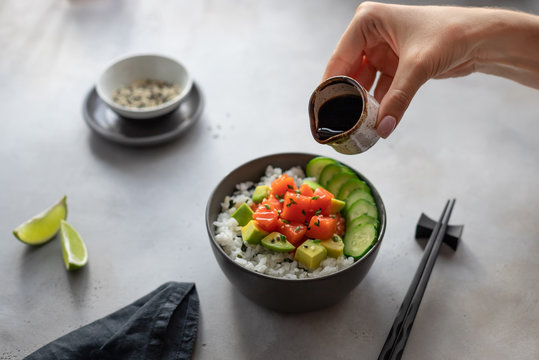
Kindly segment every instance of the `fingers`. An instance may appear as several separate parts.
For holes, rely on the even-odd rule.
[[[329,60],[323,76],[323,80],[333,76],[344,75],[356,78],[368,91],[372,87],[378,71],[380,75],[374,93],[375,98],[380,102],[377,124],[377,132],[382,138],[387,138],[397,125],[420,86],[428,80],[425,62],[420,61],[426,59],[421,55],[421,48],[413,50],[407,48],[408,57],[403,58],[403,47],[395,36],[406,31],[406,26],[397,26],[397,28],[386,28],[386,24],[390,25],[401,17],[391,16],[393,7],[383,4],[365,2],[359,6],[355,16],[339,41],[334,52]],[[410,51],[415,51],[415,55]]]
[[[380,77],[382,82],[377,87],[378,94],[374,95],[383,96],[380,105],[378,116],[377,132],[380,137],[387,138],[395,128],[404,114],[414,96],[420,87],[427,81],[428,77],[420,63],[413,64],[413,62],[401,61],[398,67],[394,78],[384,96],[384,87],[390,79]]]
[[[386,74],[382,73],[379,78],[373,95],[374,95],[375,99],[380,103],[385,95],[389,89],[393,80],[393,76]]]
[[[365,38],[361,32],[358,22],[353,20],[343,34],[329,60],[323,75],[323,80],[333,76],[344,75],[352,77],[357,74],[362,63],[364,47],[365,47]]]
[[[369,63],[373,65],[379,72],[394,76],[399,62],[399,57],[395,53],[391,47],[385,42],[381,43],[366,49],[365,53]]]
[[[353,77],[369,91],[371,88],[375,80],[377,72],[377,69],[370,63],[366,57],[364,57],[361,65],[359,69],[357,74]]]

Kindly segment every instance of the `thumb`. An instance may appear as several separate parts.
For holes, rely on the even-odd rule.
[[[398,67],[392,82],[387,92],[381,100],[379,109],[376,129],[379,136],[383,138],[387,138],[391,134],[402,118],[412,99],[420,87],[426,82],[428,78],[420,66],[410,66],[401,62]]]

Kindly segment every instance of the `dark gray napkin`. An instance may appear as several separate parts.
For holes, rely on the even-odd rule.
[[[131,304],[107,316],[67,334],[48,344],[26,357],[30,360],[45,359],[135,359],[190,359],[194,348],[197,334],[199,311],[199,301],[195,285],[191,283],[168,282]]]

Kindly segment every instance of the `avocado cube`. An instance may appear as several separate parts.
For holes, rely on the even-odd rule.
[[[252,220],[253,214],[254,213],[250,207],[245,203],[243,203],[232,215],[233,218],[237,221],[240,226],[245,226],[248,222]]]
[[[317,188],[322,186],[314,181],[309,180],[305,180],[304,179],[303,184],[307,184],[313,191]]]
[[[252,196],[252,199],[254,203],[261,203],[265,198],[269,196],[271,190],[269,186],[264,185],[260,185],[255,188],[255,189]]]
[[[319,240],[307,240],[301,245],[296,249],[295,258],[300,264],[308,270],[312,271],[320,266],[321,261],[327,257],[327,251],[325,247],[321,245]]]
[[[326,248],[328,257],[329,256],[335,258],[342,256],[344,247],[344,244],[342,239],[339,235],[335,234],[334,234],[332,238],[321,241],[320,244]]]
[[[256,220],[251,220],[246,225],[242,227],[241,232],[243,240],[248,243],[254,245],[259,244],[261,239],[265,237],[269,233],[262,229],[258,226]]]
[[[262,245],[270,250],[278,252],[289,252],[295,249],[294,245],[287,241],[286,236],[278,232],[272,232],[261,240]]]
[[[341,211],[342,209],[345,205],[346,204],[345,201],[344,201],[334,198],[331,199],[331,204],[329,212],[331,213],[329,214],[335,214]]]

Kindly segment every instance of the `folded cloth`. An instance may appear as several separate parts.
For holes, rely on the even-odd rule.
[[[67,334],[48,344],[26,357],[30,360],[45,359],[93,359],[190,359],[194,348],[197,332],[199,313],[199,300],[194,283],[186,283],[168,282],[131,304],[107,316]]]

